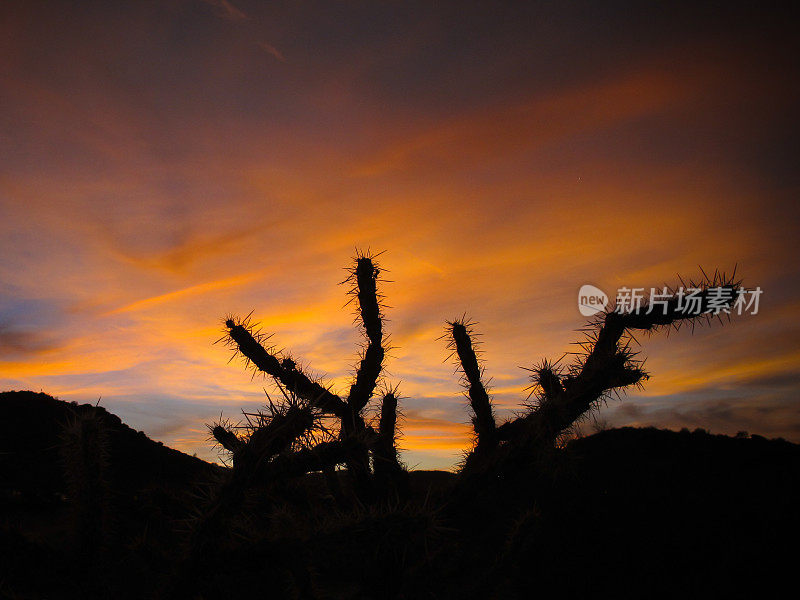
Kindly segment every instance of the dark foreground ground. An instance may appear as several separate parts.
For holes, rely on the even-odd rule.
[[[191,531],[222,469],[153,442],[99,407],[108,428],[107,495],[98,510],[96,537],[103,542],[90,558],[82,550],[79,508],[68,492],[60,432],[75,406],[33,392],[0,393],[0,598],[164,598],[183,597],[450,598],[618,597],[738,597],[754,592],[764,596],[786,583],[795,589],[800,507],[800,446],[782,440],[630,428],[611,430],[572,441],[549,463],[548,494],[537,493],[525,481],[503,482],[466,492],[454,473],[422,471],[410,473],[411,499],[407,504],[368,509],[335,506],[320,476],[311,475],[263,503],[257,498],[243,510],[248,520],[219,553],[220,560],[200,575],[202,582],[190,588],[181,583],[182,566],[191,552]]]

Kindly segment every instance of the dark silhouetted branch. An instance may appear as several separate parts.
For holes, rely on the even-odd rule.
[[[247,445],[233,432],[222,424],[221,423],[211,427],[212,437],[226,450],[235,456]]]
[[[318,383],[311,380],[297,368],[295,362],[290,359],[280,360],[266,350],[243,323],[236,324],[232,319],[227,319],[226,324],[230,338],[238,351],[250,361],[259,370],[270,375],[299,397],[325,412],[343,418],[348,414],[346,403],[340,398]]]
[[[260,471],[260,475],[266,482],[273,482],[279,479],[296,477],[313,471],[323,471],[348,462],[354,454],[358,454],[366,449],[372,441],[371,436],[351,436],[341,440],[321,443],[314,447],[276,456],[274,459],[263,465]]]
[[[456,353],[463,372],[473,413],[473,425],[477,437],[476,449],[491,448],[496,444],[496,426],[490,399],[481,378],[482,372],[473,345],[469,325],[463,321],[455,321],[448,323],[451,333],[451,347]]]
[[[551,446],[560,434],[572,425],[611,391],[639,384],[647,375],[635,358],[628,343],[621,344],[628,330],[655,330],[662,327],[677,327],[684,322],[693,322],[699,319],[708,319],[733,307],[740,282],[716,272],[713,278],[706,278],[698,284],[692,282],[688,287],[694,290],[691,300],[684,294],[675,293],[657,306],[646,304],[625,310],[619,308],[603,314],[595,323],[596,328],[590,332],[588,340],[581,345],[587,350],[582,361],[572,366],[570,375],[560,378],[546,361],[541,368],[533,369],[532,381],[541,391],[538,406],[531,413],[498,426],[498,437],[502,440],[513,440],[540,447]]]
[[[353,281],[355,286],[353,292],[357,296],[360,316],[368,342],[348,398],[348,402],[353,412],[357,413],[363,409],[370,400],[380,374],[385,353],[382,343],[382,317],[377,292],[377,281],[380,269],[373,262],[372,258],[368,256],[359,256],[349,279]]]

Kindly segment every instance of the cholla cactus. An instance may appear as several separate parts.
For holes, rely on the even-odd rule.
[[[375,476],[399,479],[403,473],[394,444],[394,425],[396,418],[396,396],[388,392],[384,397],[381,421],[381,430],[391,427],[391,433],[376,431],[366,422],[364,411],[372,399],[382,371],[386,351],[381,300],[378,290],[380,271],[373,255],[358,253],[346,281],[352,286],[349,292],[357,302],[359,316],[366,342],[358,368],[346,399],[342,398],[314,379],[291,358],[266,343],[270,339],[256,330],[249,317],[244,319],[228,318],[225,322],[227,332],[223,339],[255,369],[272,377],[284,393],[302,403],[302,408],[293,409],[304,426],[288,432],[297,437],[325,418],[335,418],[339,423],[337,439],[327,439],[316,445],[304,444],[296,453],[276,455],[282,450],[270,444],[271,453],[254,452],[250,448],[260,431],[253,432],[246,444],[222,424],[213,429],[214,437],[223,447],[232,452],[235,463],[245,460],[255,460],[264,477],[282,477],[331,468],[338,464],[345,464],[352,477],[357,493],[363,502],[375,498]],[[283,418],[272,408],[272,418]]]
[[[246,424],[238,426],[223,420],[209,426],[212,437],[232,457],[232,468],[223,473],[221,481],[209,487],[204,497],[198,497],[199,509],[190,526],[189,556],[184,566],[182,585],[194,589],[207,570],[238,539],[253,537],[247,525],[248,497],[255,490],[268,496],[259,500],[272,512],[280,509],[269,497],[272,491],[278,499],[285,482],[312,472],[322,472],[339,509],[347,504],[334,468],[346,464],[358,500],[350,506],[389,499],[385,491],[391,489],[397,497],[405,492],[405,471],[399,462],[395,444],[397,405],[396,389],[384,393],[378,432],[365,420],[365,410],[372,399],[381,374],[386,351],[378,284],[380,270],[370,254],[358,254],[346,282],[353,284],[350,292],[358,302],[358,312],[366,339],[366,345],[347,398],[343,399],[311,376],[293,359],[267,343],[269,338],[257,331],[249,316],[243,319],[230,317],[225,320],[226,334],[222,339],[253,368],[272,377],[283,395],[283,400],[276,404],[271,401],[264,412],[244,413]],[[339,424],[331,428],[331,420]]]
[[[632,348],[632,330],[654,331],[710,318],[711,290],[721,288],[727,292],[722,308],[731,308],[739,285],[735,278],[716,273],[689,286],[702,290],[697,295],[700,310],[690,312],[677,294],[665,301],[663,310],[652,310],[646,305],[634,310],[609,310],[591,322],[585,331],[587,338],[580,344],[583,350],[571,365],[563,366],[546,360],[530,369],[535,400],[521,416],[497,425],[482,366],[476,351],[474,324],[464,317],[447,323],[449,347],[461,370],[473,417],[475,444],[465,464],[469,468],[492,457],[516,455],[537,455],[556,445],[560,437],[595,406],[609,396],[645,380],[647,375]],[[305,411],[317,411],[317,415],[307,414],[308,427],[322,416],[337,419],[340,425],[337,440],[327,439],[317,448],[304,448],[296,455],[276,458],[258,452],[256,461],[267,461],[262,471],[274,474],[301,473],[303,461],[307,463],[306,471],[330,469],[339,461],[346,464],[362,500],[375,497],[375,478],[383,479],[381,488],[389,477],[396,485],[403,477],[395,446],[396,394],[392,391],[383,394],[379,432],[366,422],[363,411],[374,395],[386,354],[382,310],[377,287],[380,271],[372,255],[358,254],[345,282],[353,284],[350,292],[358,303],[358,312],[367,343],[348,396],[345,400],[308,375],[295,361],[266,344],[269,338],[257,332],[249,319],[226,319],[227,334],[224,339],[256,369],[273,377],[277,384],[305,404]],[[249,447],[222,425],[213,430],[216,440],[232,453],[236,462],[250,453]]]
[[[474,334],[472,324],[463,319],[449,323],[450,347],[458,357],[474,414],[473,423],[476,436],[475,448],[464,464],[473,468],[481,458],[493,454],[487,451],[502,443],[504,456],[514,455],[524,462],[553,447],[561,435],[600,402],[626,388],[641,384],[648,376],[632,347],[632,331],[640,330],[652,332],[671,327],[676,329],[685,323],[695,324],[714,317],[711,307],[712,290],[723,289],[716,299],[724,298],[719,308],[729,308],[733,305],[740,282],[717,271],[712,278],[704,276],[700,282],[691,282],[689,287],[698,289],[698,305],[690,307],[674,292],[663,307],[652,310],[646,304],[633,310],[619,310],[613,308],[601,314],[585,329],[586,339],[578,344],[583,348],[573,363],[563,368],[546,360],[530,369],[533,393],[537,400],[523,415],[497,426],[492,414],[491,403],[482,381],[483,371],[478,362],[471,339]]]
[[[184,589],[206,598],[232,594],[224,581],[213,582],[214,566],[219,559],[234,567],[253,550],[261,569],[286,569],[297,597],[312,597],[317,572],[358,577],[350,552],[376,555],[375,578],[367,587],[386,586],[388,598],[400,588],[410,547],[385,536],[396,530],[400,539],[418,531],[424,548],[432,526],[415,514],[406,471],[398,459],[398,390],[380,381],[387,349],[378,284],[381,275],[372,255],[358,254],[347,278],[366,341],[348,396],[340,397],[285,353],[277,350],[248,318],[226,318],[224,340],[250,366],[274,379],[284,398],[261,413],[245,413],[243,425],[222,421],[210,426],[212,437],[232,459],[232,468],[223,471],[221,481],[210,487],[193,524],[190,554],[183,573]],[[648,376],[632,347],[632,330],[652,331],[698,321],[698,317],[681,307],[677,295],[666,303],[666,311],[614,311],[601,314],[587,329],[581,352],[570,366],[545,360],[530,369],[533,400],[519,417],[498,425],[476,342],[475,325],[464,317],[447,323],[448,345],[463,375],[462,380],[473,415],[475,443],[443,508],[452,524],[468,523],[488,540],[502,537],[502,532],[481,531],[481,526],[496,527],[495,513],[508,508],[509,526],[513,523],[515,497],[528,508],[546,495],[549,470],[542,468],[552,456],[565,432],[606,397],[644,381]],[[700,283],[701,312],[710,307],[710,288],[721,287],[732,292],[739,284],[720,274]],[[310,490],[299,483],[326,482],[336,504],[333,508],[324,494],[298,502],[297,490]],[[335,535],[326,541],[321,521],[336,522]],[[337,469],[344,465],[353,485],[341,487]],[[321,480],[302,478],[310,472],[322,472]],[[310,550],[306,547],[322,533],[322,542]],[[514,494],[495,494],[504,486]],[[487,584],[492,578],[492,570],[484,570]],[[476,564],[484,565],[483,557],[474,557]],[[342,557],[346,568],[336,566]],[[458,552],[457,542],[448,551]],[[504,501],[502,510],[494,500]],[[530,528],[525,521],[518,528]]]

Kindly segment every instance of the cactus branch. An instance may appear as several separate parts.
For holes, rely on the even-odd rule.
[[[278,455],[274,459],[263,465],[260,473],[264,480],[271,482],[281,479],[295,477],[314,471],[324,471],[337,465],[347,463],[355,453],[363,452],[373,440],[373,435],[363,435],[361,436],[349,436],[341,440],[321,443],[312,448],[304,449],[291,453]]]
[[[382,401],[378,437],[373,447],[373,459],[376,481],[379,493],[385,498],[395,497],[401,499],[407,497],[409,492],[408,474],[398,459],[398,454],[395,441],[396,437],[397,415],[398,400],[396,390],[391,390],[385,394]]]
[[[359,307],[359,312],[368,343],[358,369],[355,382],[351,387],[348,402],[352,410],[357,413],[365,407],[372,395],[381,371],[385,350],[382,346],[383,337],[382,330],[382,317],[377,292],[377,282],[380,271],[370,256],[361,255],[356,258],[356,263],[349,280],[353,281],[355,286],[353,292],[357,296]]]
[[[314,426],[316,417],[310,408],[297,405],[292,405],[282,413],[278,412],[272,414],[271,419],[265,424],[255,429],[248,440],[248,451],[260,460],[277,454],[289,448],[291,444]]]
[[[456,353],[463,372],[473,413],[473,424],[477,439],[476,448],[491,447],[496,444],[496,426],[490,399],[484,384],[481,379],[482,373],[473,345],[471,331],[468,323],[463,320],[458,320],[447,323],[451,334],[451,347]]]
[[[259,370],[268,374],[285,386],[299,397],[325,412],[342,418],[346,417],[348,412],[346,403],[335,394],[318,383],[311,380],[301,371],[297,367],[294,361],[290,359],[281,360],[266,350],[244,323],[237,323],[232,319],[228,319],[225,324],[228,329],[228,334],[233,345],[244,356]]]
[[[395,437],[397,417],[397,411],[398,401],[394,392],[389,392],[384,395],[382,402],[379,426],[378,439],[373,450],[373,454],[376,474],[383,469],[392,468],[393,465],[399,466],[395,444]]]
[[[539,448],[553,444],[559,435],[589,410],[610,391],[638,384],[647,377],[624,338],[629,329],[653,331],[663,327],[679,327],[681,323],[709,317],[714,294],[721,309],[730,309],[733,305],[740,282],[717,272],[713,278],[706,278],[700,283],[691,283],[689,287],[697,289],[697,304],[691,307],[686,299],[675,293],[667,299],[664,307],[651,307],[646,304],[629,311],[610,311],[602,315],[595,323],[596,328],[589,335],[589,339],[582,345],[588,350],[582,362],[572,366],[572,375],[559,379],[545,361],[543,368],[534,371],[534,381],[542,390],[541,402],[536,410],[518,419],[505,423],[497,429],[501,440],[523,439],[534,440]]]
[[[213,437],[223,448],[234,455],[242,449],[246,444],[233,432],[220,423],[210,428]]]

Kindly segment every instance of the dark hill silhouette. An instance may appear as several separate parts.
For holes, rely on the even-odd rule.
[[[734,437],[710,434],[702,430],[675,432],[666,430],[626,428],[606,431],[569,443],[553,499],[547,506],[548,517],[520,536],[519,554],[540,565],[536,571],[518,567],[517,590],[536,586],[559,590],[567,596],[587,597],[602,589],[629,596],[702,594],[706,597],[740,597],[747,590],[761,594],[791,580],[791,553],[787,549],[795,545],[800,529],[800,446],[781,440],[768,440],[758,435]]]
[[[750,588],[768,589],[790,573],[781,569],[787,558],[784,548],[795,543],[800,529],[796,507],[800,504],[800,446],[781,440],[768,440],[758,436],[733,438],[704,432],[625,428],[605,431],[571,441],[556,458],[554,493],[532,505],[524,492],[496,497],[487,522],[455,516],[443,519],[441,526],[458,528],[462,532],[454,542],[439,539],[440,553],[431,548],[430,565],[418,565],[420,581],[410,586],[425,597],[530,597],[530,590],[558,591],[565,597],[582,597],[612,592],[622,596],[696,592],[715,598]],[[1,393],[2,477],[4,489],[23,492],[4,507],[0,543],[13,551],[0,570],[0,597],[80,597],[93,592],[70,565],[71,546],[63,524],[68,502],[46,501],[47,495],[64,491],[58,455],[59,427],[72,411],[88,409],[30,392]],[[116,528],[125,532],[128,557],[114,576],[115,597],[154,597],[165,574],[176,567],[165,559],[176,545],[173,530],[182,510],[190,505],[192,483],[214,475],[215,467],[150,440],[101,408],[87,407],[101,414],[110,429],[116,494],[129,500],[118,507]],[[359,534],[334,523],[328,533],[304,542],[306,555],[330,555],[331,572],[322,571],[329,590],[347,589],[352,573],[334,566],[358,558],[364,551]],[[450,495],[457,475],[445,472],[413,471],[409,473],[411,496],[437,503]],[[310,474],[298,483],[306,492],[325,488],[320,474]],[[494,568],[485,569],[487,548],[500,548]],[[286,541],[286,547],[297,552],[296,542]],[[437,577],[421,577],[434,567]],[[473,561],[483,568],[468,569]],[[249,550],[259,557],[259,546]],[[234,568],[226,576],[240,575]]]
[[[12,391],[0,393],[0,461],[3,477],[0,486],[8,492],[12,490],[35,496],[44,501],[55,494],[64,493],[65,487],[59,447],[62,428],[71,416],[81,411],[96,413],[108,428],[111,459],[116,466],[114,486],[126,492],[143,487],[152,481],[167,482],[176,485],[188,485],[213,468],[210,464],[149,439],[143,432],[134,430],[123,423],[119,417],[99,406],[60,401],[46,394],[27,391]]]

